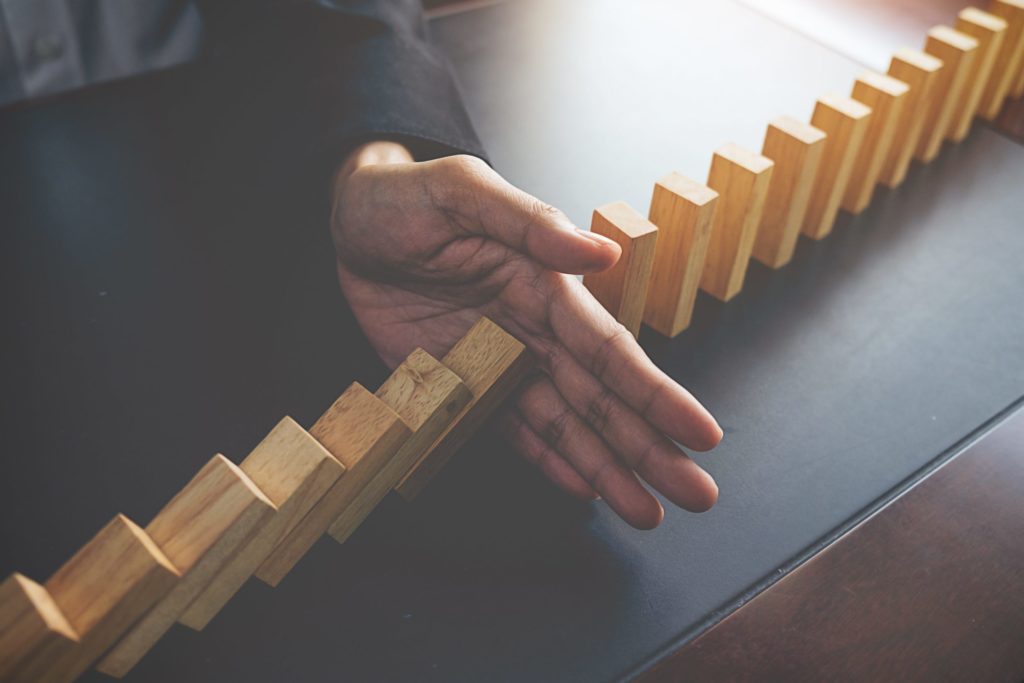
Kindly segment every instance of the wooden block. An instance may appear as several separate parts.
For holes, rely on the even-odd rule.
[[[181,579],[107,654],[96,667],[111,676],[120,677],[130,671],[176,621],[186,608],[230,560],[256,529],[263,525],[274,511],[274,505],[237,466],[218,453],[193,478],[147,525],[146,532],[181,573]]]
[[[983,95],[980,115],[988,120],[994,120],[999,114],[1007,96],[1019,97],[1024,94],[1024,0],[992,0],[988,12],[1008,22],[1002,46],[997,54],[992,76]]]
[[[753,257],[770,267],[779,269],[791,260],[810,201],[811,194],[825,149],[826,133],[808,124],[791,117],[785,116],[774,119],[768,126],[762,154],[773,161],[775,165],[769,186],[765,207],[753,249]]]
[[[347,470],[279,543],[255,573],[256,577],[272,586],[277,585],[398,450],[410,437],[411,431],[396,412],[356,382],[348,388],[317,421],[309,431]]]
[[[890,76],[867,72],[856,79],[852,92],[853,99],[866,105],[873,110],[864,139],[854,163],[852,174],[841,205],[844,210],[854,214],[862,212],[870,203],[885,161],[891,150],[899,119],[909,88],[907,84]]]
[[[350,503],[329,527],[329,534],[340,543],[344,543],[388,492],[392,490],[470,402],[473,394],[455,373],[421,349],[416,349],[390,376],[374,395],[397,413],[411,430],[411,436],[384,464],[376,475],[355,495]]]
[[[700,288],[721,301],[728,301],[741,291],[758,229],[762,217],[774,165],[772,160],[731,143],[718,149],[713,156],[707,184],[720,195],[714,217],[704,270],[701,275]]]
[[[815,239],[821,239],[830,233],[852,174],[853,168],[871,119],[871,108],[848,97],[834,95],[819,99],[814,109],[811,124],[827,133],[821,165],[812,191],[809,205],[801,231],[806,235]]]
[[[442,363],[462,380],[472,393],[471,400],[395,488],[407,500],[413,500],[520,382],[532,365],[531,359],[523,344],[485,317],[481,317],[442,359]]]
[[[33,670],[33,665],[46,664],[67,656],[78,644],[78,636],[45,588],[21,574],[13,573],[0,586],[0,681],[15,683],[33,683],[45,672],[45,668]]]
[[[193,601],[179,618],[180,623],[200,631],[237,592],[267,558],[278,542],[286,536],[344,473],[344,467],[313,437],[289,417],[284,417],[240,464],[240,468],[278,509],[253,534]]]
[[[605,271],[584,276],[583,283],[606,309],[636,337],[641,326],[657,241],[657,228],[624,202],[614,202],[598,208],[593,213],[591,231],[606,237],[618,243],[622,250],[621,258],[613,267]]]
[[[880,182],[891,188],[898,187],[905,179],[910,163],[923,131],[926,112],[930,109],[935,92],[935,85],[940,73],[944,68],[941,60],[919,51],[905,48],[898,51],[893,57],[888,71],[889,75],[908,84],[911,90],[906,94],[904,105],[898,117],[894,139],[880,175]]]
[[[676,173],[670,173],[655,184],[648,217],[650,222],[658,228],[658,234],[651,278],[644,309],[643,322],[667,337],[675,337],[689,325],[702,271],[704,266],[718,195],[714,190]]]
[[[967,77],[971,70],[977,53],[978,41],[947,26],[937,26],[929,30],[924,51],[942,60],[945,65],[938,75],[930,105],[926,111],[923,131],[915,152],[915,159],[926,163],[932,161],[938,154],[952,122],[954,112],[961,106]]]
[[[983,95],[988,84],[993,78],[995,62],[1004,40],[1007,24],[1005,20],[975,8],[971,7],[960,11],[955,24],[955,29],[976,39],[979,45],[972,72],[968,75],[964,96],[954,116],[954,123],[951,128],[950,139],[957,141],[963,140],[970,131],[974,118],[979,111]]]
[[[45,583],[46,590],[79,639],[78,645],[62,656],[33,664],[26,668],[35,673],[34,683],[67,683],[75,679],[100,657],[124,633],[175,586],[179,578],[179,572],[151,538],[139,527],[122,515],[118,515],[99,532]]]

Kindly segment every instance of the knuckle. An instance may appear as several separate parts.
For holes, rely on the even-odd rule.
[[[591,366],[591,370],[595,376],[601,379],[605,378],[617,351],[621,345],[632,339],[631,333],[620,323],[616,321],[614,329],[606,336],[594,353]]]

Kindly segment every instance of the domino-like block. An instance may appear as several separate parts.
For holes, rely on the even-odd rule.
[[[218,454],[208,461],[184,488],[170,500],[146,527],[146,532],[181,573],[181,579],[107,654],[96,667],[111,676],[121,677],[133,668],[179,618],[187,607],[231,559],[243,544],[274,512],[274,505],[237,466]]]
[[[51,598],[79,639],[78,645],[58,657],[28,663],[23,671],[32,673],[33,683],[68,683],[78,677],[106,651],[141,617],[172,590],[179,580],[179,571],[145,532],[123,515],[117,515],[44,584]]]
[[[772,268],[780,268],[791,260],[810,201],[812,191],[823,156],[827,134],[823,131],[789,116],[781,116],[772,121],[767,128],[762,154],[773,161],[775,165],[769,186],[765,207],[753,249],[754,258]]]
[[[1024,95],[1024,0],[992,0],[989,7],[989,12],[1005,20],[1008,24],[1003,43],[997,56],[992,79],[984,97],[982,116],[989,120],[993,120],[998,116],[1006,96],[1019,97]]]
[[[394,455],[387,460],[380,469],[354,496],[351,501],[329,527],[329,534],[340,543],[344,543],[368,515],[416,463],[426,451],[470,402],[473,394],[455,373],[421,349],[416,348],[376,391],[376,397],[397,413],[412,432],[410,436]]]
[[[44,670],[32,670],[33,665],[44,664],[66,657],[78,643],[78,636],[45,588],[21,574],[13,573],[0,586],[0,681],[15,683],[34,683]]]
[[[904,105],[897,119],[896,130],[893,141],[879,177],[880,182],[891,188],[896,188],[904,181],[914,152],[923,133],[926,112],[931,108],[931,102],[935,94],[935,85],[940,73],[944,68],[941,60],[919,51],[905,48],[895,52],[887,74],[909,85],[910,89],[906,95]]]
[[[197,630],[203,629],[263,563],[280,540],[286,536],[344,473],[344,467],[313,437],[289,417],[285,417],[275,427],[238,466],[278,509],[261,525],[193,601],[179,619],[181,623]]]
[[[825,149],[801,232],[814,239],[820,239],[830,234],[852,174],[853,168],[871,119],[871,108],[848,97],[834,95],[821,98],[816,104],[811,121],[812,125],[826,132]]]
[[[591,231],[615,241],[622,249],[621,257],[613,267],[603,272],[586,275],[582,281],[595,297],[634,337],[638,335],[644,312],[646,298],[654,260],[657,238],[657,227],[624,202],[614,202],[598,208],[593,213]]]
[[[701,289],[721,301],[728,301],[741,291],[766,201],[774,164],[770,159],[730,142],[716,151],[713,156],[707,184],[720,195],[715,215],[704,268],[700,282]]]
[[[890,76],[867,72],[856,79],[852,92],[852,98],[870,107],[872,111],[867,131],[855,161],[850,181],[841,204],[843,209],[854,214],[862,212],[870,203],[881,172],[892,146],[898,122],[909,88],[907,84]]]
[[[257,570],[256,577],[272,586],[276,586],[308,551],[410,436],[412,432],[396,412],[359,384],[354,382],[317,421],[309,431],[347,470],[281,541]]]
[[[1001,18],[972,7],[959,11],[955,25],[957,31],[975,38],[978,42],[978,51],[972,72],[968,75],[964,96],[958,109],[954,114],[954,121],[949,134],[950,139],[958,142],[964,139],[970,131],[975,115],[979,112],[985,88],[994,76],[994,67],[1006,33],[1007,22]]]
[[[648,219],[658,230],[653,267],[644,309],[643,322],[665,336],[674,337],[683,331],[690,323],[698,287],[706,256],[719,193],[677,173],[670,173],[655,184]]]
[[[472,393],[472,399],[445,429],[433,444],[395,488],[405,500],[413,500],[520,382],[532,364],[524,345],[486,317],[481,317],[442,359],[442,363],[462,380]]]
[[[952,122],[954,113],[962,103],[967,77],[971,70],[977,53],[978,41],[971,37],[946,26],[936,26],[929,30],[924,51],[942,60],[945,66],[939,73],[931,103],[925,114],[924,130],[915,151],[915,159],[926,163],[932,161],[938,154]]]

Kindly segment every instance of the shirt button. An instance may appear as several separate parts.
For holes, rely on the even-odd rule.
[[[63,54],[64,48],[63,42],[58,36],[52,35],[43,35],[34,39],[32,48],[35,56],[40,62],[48,62],[57,59]]]

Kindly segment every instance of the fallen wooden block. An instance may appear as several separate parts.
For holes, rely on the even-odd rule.
[[[852,173],[855,161],[867,131],[871,115],[871,108],[845,96],[832,95],[818,99],[810,123],[828,134],[821,164],[813,189],[801,232],[814,239],[821,239],[831,232]]]
[[[782,116],[772,121],[768,126],[762,152],[763,156],[773,161],[775,165],[769,185],[764,211],[753,248],[753,257],[771,268],[780,268],[791,260],[809,204],[812,190],[823,156],[827,133],[792,117]]]
[[[898,187],[904,181],[915,150],[923,132],[926,112],[930,109],[939,73],[944,68],[941,60],[919,51],[905,48],[898,51],[893,57],[888,71],[889,75],[909,85],[910,89],[906,95],[904,105],[898,117],[894,139],[880,174],[879,181],[891,188]]]
[[[977,52],[978,42],[973,38],[945,26],[937,26],[929,30],[924,51],[942,60],[945,66],[939,73],[935,85],[935,91],[925,115],[924,129],[915,152],[915,159],[926,163],[932,161],[938,154],[952,122],[954,112],[961,104],[967,77],[970,72]]]
[[[643,316],[657,242],[657,228],[624,202],[614,202],[598,208],[593,213],[591,231],[613,240],[621,247],[622,253],[618,262],[606,271],[585,275],[582,281],[595,297],[634,337],[638,335]]]
[[[717,205],[718,193],[706,186],[676,173],[671,173],[655,183],[648,219],[658,230],[652,272],[644,309],[643,322],[665,336],[675,337],[689,325],[710,239],[714,213]]]
[[[456,374],[418,347],[394,371],[375,394],[382,402],[396,412],[411,431],[410,437],[383,465],[375,475],[355,494],[350,502],[329,527],[329,534],[340,543],[344,543],[369,514],[413,466],[470,402],[472,393]]]
[[[193,601],[179,618],[180,623],[198,630],[203,629],[263,563],[280,540],[286,536],[344,473],[344,467],[313,437],[289,417],[285,417],[275,427],[238,466],[276,507],[276,511],[260,526]]]
[[[67,656],[78,644],[78,636],[45,588],[34,581],[15,572],[0,585],[0,681],[12,683],[32,683],[45,673],[45,667],[51,662]],[[43,668],[32,668],[41,664]]]
[[[182,574],[174,586],[99,662],[97,669],[112,676],[121,677],[130,671],[178,619],[186,608],[230,560],[254,531],[265,523],[274,510],[274,506],[237,466],[218,454],[208,461],[184,488],[170,500],[146,527],[146,532]]]
[[[951,140],[958,142],[964,139],[970,131],[973,122],[980,109],[983,95],[987,86],[994,76],[994,67],[1005,36],[1007,25],[1006,21],[992,14],[971,7],[960,11],[954,27],[957,31],[975,38],[978,42],[978,51],[972,72],[968,75],[965,96],[961,99],[961,104],[954,113],[954,119],[949,136]]]
[[[347,470],[278,544],[255,573],[256,577],[275,587],[306,553],[409,437],[411,433],[397,413],[358,383],[353,383],[317,421],[309,431]]]
[[[704,269],[701,276],[700,288],[721,301],[728,301],[741,291],[758,229],[762,217],[774,165],[770,159],[731,143],[718,149],[713,156],[707,184],[720,195],[714,218]]]
[[[1007,96],[1018,98],[1024,95],[1024,0],[992,0],[988,12],[1005,20],[1008,24],[1002,46],[997,56],[993,74],[998,82],[994,85],[991,99],[987,101],[987,109],[981,114],[990,121],[997,117]]]
[[[899,119],[909,88],[907,84],[890,76],[868,72],[856,78],[851,97],[871,108],[872,112],[867,130],[854,164],[850,181],[841,204],[843,209],[854,214],[860,214],[870,203],[884,164],[891,150]]]
[[[67,683],[78,677],[106,651],[141,617],[173,589],[179,579],[178,570],[144,531],[123,515],[118,515],[101,530],[45,583],[46,590],[78,638],[78,644],[62,655],[28,663],[25,670],[33,673],[35,683]]]
[[[413,500],[520,382],[532,364],[524,345],[486,317],[481,317],[442,359],[442,363],[459,377],[470,390],[472,399],[445,429],[394,489],[407,500]]]

